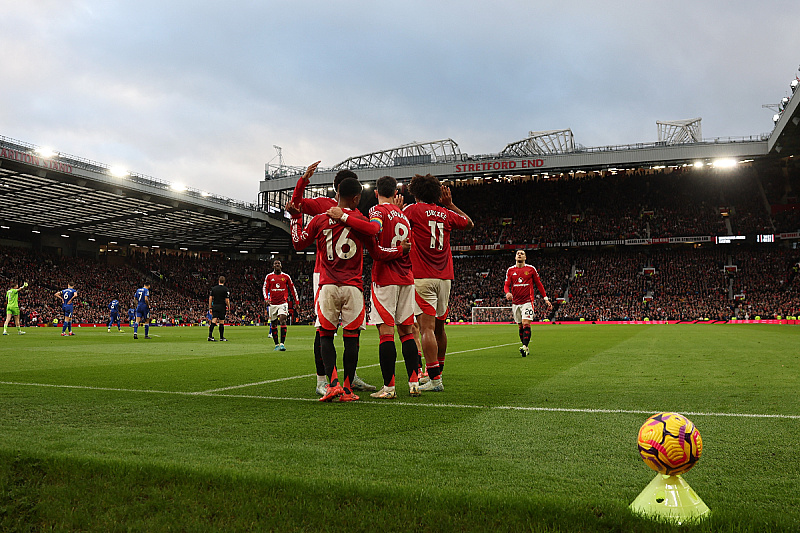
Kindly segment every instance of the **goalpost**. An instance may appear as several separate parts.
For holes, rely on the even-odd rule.
[[[471,307],[471,324],[490,322],[504,322],[506,323],[513,322],[512,307]]]

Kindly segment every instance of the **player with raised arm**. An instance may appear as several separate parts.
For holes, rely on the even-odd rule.
[[[318,161],[309,166],[303,176],[300,177],[294,189],[291,201],[287,209],[291,215],[303,214],[313,216],[324,213],[329,209],[337,205],[337,201],[329,197],[304,198],[304,192],[317,168],[320,162]],[[320,396],[324,395],[328,384],[320,349],[320,334],[317,330],[313,345],[317,378],[316,391]],[[317,253],[312,280],[312,287],[315,300],[315,311],[321,268],[321,258]],[[335,177],[333,183],[334,190],[338,191],[338,187],[342,180],[349,178],[357,179],[357,175],[350,170],[345,169],[338,172]],[[373,391],[377,388],[365,382],[356,374],[352,383],[354,390],[365,391]]]
[[[280,260],[274,260],[273,265],[274,271],[266,276],[263,285],[263,295],[268,307],[268,318],[271,324],[271,331],[275,346],[274,351],[285,351],[285,339],[287,335],[287,326],[289,295],[293,296],[296,307],[300,305],[297,291],[290,275],[282,271],[282,264]],[[278,334],[278,322],[280,326],[280,340]]]
[[[73,283],[68,283],[68,288],[56,292],[55,297],[61,302],[64,315],[61,336],[71,336],[75,334],[72,331],[72,320],[74,308],[74,303],[77,291],[74,287]]]
[[[515,265],[508,268],[504,285],[504,291],[506,299],[512,302],[512,313],[515,321],[518,325],[519,335],[522,345],[519,350],[523,358],[529,354],[529,344],[531,336],[531,322],[534,317],[533,303],[535,299],[535,290],[539,292],[549,309],[552,309],[552,305],[548,298],[536,268],[531,265],[526,264],[526,251],[518,250],[515,255]]]
[[[230,307],[230,291],[225,285],[226,278],[223,276],[219,276],[218,283],[210,289],[208,302],[211,318],[209,328],[208,341],[215,341],[213,334],[216,325],[219,325],[220,341],[225,342],[228,340],[224,335],[224,322],[227,311]]]
[[[19,336],[26,333],[21,329],[20,320],[19,292],[28,287],[27,281],[20,287],[17,281],[11,281],[11,288],[7,291],[6,300],[7,304],[6,309],[6,317],[3,331],[3,335],[8,335],[7,328],[13,315]]]
[[[120,304],[118,299],[114,299],[108,304],[109,313],[108,332],[110,332],[112,326],[115,322],[119,332],[121,332]]]
[[[447,345],[445,325],[449,308],[449,300],[452,282],[454,278],[453,261],[450,246],[450,233],[452,229],[472,230],[474,224],[470,217],[454,205],[449,187],[443,187],[436,177],[429,174],[424,176],[416,174],[409,185],[409,190],[418,202],[405,207],[404,212],[411,224],[413,246],[410,253],[415,287],[415,312],[420,330],[422,347],[430,380],[420,386],[420,391],[444,391],[441,375],[444,364]]]
[[[362,286],[363,248],[367,248],[374,258],[386,259],[398,257],[408,250],[408,241],[392,250],[381,249],[369,234],[374,232],[374,226],[355,209],[359,204],[362,188],[357,179],[345,178],[339,185],[337,196],[339,210],[329,210],[337,219],[325,214],[315,216],[304,230],[301,217],[296,205],[289,211],[294,213],[291,222],[292,236],[294,248],[299,251],[316,241],[318,258],[321,264],[318,295],[315,301],[322,356],[328,387],[320,401],[330,402],[337,397],[341,401],[352,401],[360,398],[351,391],[358,361],[360,331],[365,328],[365,312]],[[333,340],[341,318],[343,328],[344,352],[343,357],[344,381],[340,384],[336,367],[336,352]]]
[[[140,322],[144,321],[145,339],[150,339],[149,334],[150,321],[149,310],[149,306],[150,302],[149,295],[150,282],[146,281],[141,288],[137,289],[134,298],[136,305],[134,329],[133,339],[138,339],[138,329]]]

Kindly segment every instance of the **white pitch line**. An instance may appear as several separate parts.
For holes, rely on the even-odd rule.
[[[304,378],[313,377],[317,374],[306,374],[304,375],[300,375],[274,379],[232,386],[213,389],[195,393],[196,394],[208,394],[249,387]],[[507,344],[477,348],[466,350],[452,352],[448,352],[447,355],[457,354],[483,350],[514,345],[518,343],[509,343]],[[379,362],[378,364],[367,365],[359,366],[359,368],[368,368],[380,366]],[[398,359],[396,363],[402,363],[405,359]]]
[[[488,349],[503,347],[519,344],[520,343],[510,343],[498,345],[472,349],[452,352],[447,352],[446,356],[447,355],[464,353],[483,350]]]
[[[545,412],[545,413],[564,412],[584,414],[625,414],[650,415],[657,411],[616,409],[566,408],[523,406],[498,406],[412,402],[406,401],[363,401],[354,405],[385,406],[408,406],[434,408],[471,409],[510,411]],[[248,399],[279,401],[308,402],[318,402],[318,398],[306,398],[251,395],[221,394],[175,391],[171,391],[101,387],[74,385],[65,385],[0,381],[1,385],[57,388],[116,392],[124,392],[188,396],[203,396],[215,398]],[[745,418],[778,419],[800,420],[800,415],[736,413],[701,412],[681,412],[685,415],[699,416]]]
[[[85,390],[120,392],[149,393],[153,394],[184,395],[189,396],[199,394],[195,392],[167,391],[144,389],[113,388],[109,387],[100,387],[80,385],[52,384],[35,383],[13,382],[0,381],[0,385],[23,386],[37,387],[58,388]]]
[[[195,394],[209,394],[242,388],[261,385],[298,379],[311,377],[315,377],[317,374],[307,374],[305,375],[299,375],[256,382],[208,390],[194,393]],[[379,366],[379,363],[371,365],[361,366],[358,368],[367,368]]]

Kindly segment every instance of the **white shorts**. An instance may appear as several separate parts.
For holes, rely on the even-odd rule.
[[[316,305],[317,318],[316,325],[326,330],[337,331],[340,319],[344,330],[366,329],[366,315],[363,294],[359,287],[349,286],[324,285],[319,289]]]
[[[523,320],[533,321],[534,315],[534,311],[531,301],[526,303],[517,305],[512,303],[512,313],[514,320],[517,324],[521,324]]]
[[[451,289],[451,280],[446,280],[431,278],[415,279],[415,315],[424,314],[437,317],[437,319],[444,320],[447,316],[449,309],[449,300]]]
[[[282,304],[271,304],[269,307],[269,320],[272,321],[276,320],[280,315],[288,316],[288,303],[284,303]]]
[[[390,285],[380,286],[373,283],[371,293],[371,305],[370,320],[372,324],[384,324],[390,326],[400,325],[409,326],[413,324],[414,316],[414,301],[415,289],[413,285]]]

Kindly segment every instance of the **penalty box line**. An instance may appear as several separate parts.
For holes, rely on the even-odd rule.
[[[306,374],[304,375],[292,376],[288,377],[237,385],[212,389],[195,393],[196,394],[209,394],[244,388],[292,380],[313,377],[317,374]],[[517,343],[509,343],[505,344],[452,352],[448,352],[447,355],[458,354],[495,348],[504,347],[519,344]],[[359,366],[359,368],[372,368],[380,365],[379,363],[377,364]],[[402,363],[405,359],[398,359],[396,363]]]
[[[391,401],[381,400],[358,402],[353,405],[384,406],[407,406],[429,408],[437,408],[532,412],[547,413],[608,414],[622,414],[651,415],[657,411],[617,409],[573,408],[540,407],[530,406],[495,406],[460,404],[430,403],[403,401]],[[230,394],[222,394],[159,390],[100,387],[76,385],[67,385],[32,383],[0,381],[0,385],[55,388],[81,390],[140,393],[184,396],[238,399],[250,399],[274,401],[313,402],[319,403],[319,398],[307,398]],[[762,419],[777,419],[800,420],[800,415],[737,413],[703,412],[688,411],[681,414],[693,416],[724,417]]]

